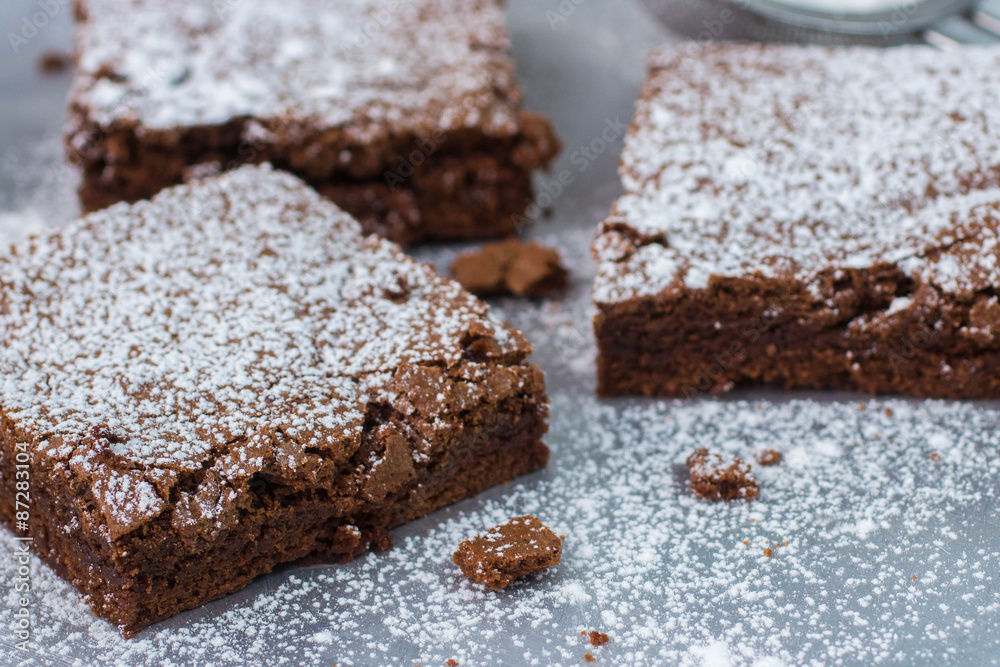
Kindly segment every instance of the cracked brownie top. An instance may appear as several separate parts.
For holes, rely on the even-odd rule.
[[[518,391],[523,376],[496,367],[520,364],[531,349],[520,334],[493,321],[486,306],[453,282],[403,255],[395,244],[362,235],[357,223],[294,177],[264,166],[243,168],[197,184],[168,189],[150,201],[116,206],[83,218],[55,236],[27,240],[0,259],[0,412],[40,454],[90,480],[113,539],[163,511],[179,474],[212,466],[222,478],[245,480],[267,464],[272,475],[316,476],[346,461],[358,448],[369,404],[378,401],[403,414],[419,414],[432,430],[441,415],[487,397],[494,401]],[[446,392],[444,371],[452,381],[469,383],[467,390]],[[240,485],[216,481],[223,496]]]
[[[945,54],[929,47],[883,49],[748,45],[662,47],[651,56],[649,74],[624,151],[621,173],[625,190],[593,243],[600,265],[594,296],[599,305],[708,287],[712,278],[760,277],[798,280],[818,296],[818,277],[832,271],[894,265],[916,283],[965,294],[1000,284],[998,225],[1000,218],[1000,93],[1000,48],[970,48]]]
[[[312,127],[336,127],[359,142],[396,130],[428,135],[434,131],[473,127],[487,134],[507,137],[519,132],[518,93],[501,6],[497,0],[415,0],[387,2],[372,0],[269,0],[249,2],[242,0],[175,0],[167,4],[150,0],[85,0],[78,3],[77,70],[72,100],[103,128],[118,124],[156,129],[223,124],[232,119],[253,117],[282,123],[285,133]]]

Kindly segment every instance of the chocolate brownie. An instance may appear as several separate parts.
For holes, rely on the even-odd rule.
[[[263,166],[246,166],[200,183],[169,188],[150,201],[117,205],[82,218],[57,235],[25,241],[0,261],[0,518],[23,536],[21,519],[28,521],[35,551],[86,596],[95,613],[129,632],[244,587],[255,577],[285,562],[350,559],[372,546],[389,547],[388,529],[546,464],[547,403],[542,372],[525,360],[532,349],[520,333],[493,320],[487,306],[427,266],[411,261],[391,242],[364,234],[357,223],[292,175]],[[15,506],[19,464],[25,464],[30,478],[30,517],[18,516]]]
[[[517,239],[507,239],[461,253],[451,266],[451,276],[475,295],[482,296],[512,295],[522,297],[541,297],[565,288],[569,274],[562,265],[558,251],[535,242],[524,242]]]
[[[1000,135],[1000,48],[969,48],[946,53],[920,46],[886,49],[718,44],[698,48],[660,48],[653,55],[620,166],[625,191],[602,226],[593,248],[600,265],[595,287],[600,393],[678,396],[761,383],[798,387],[825,387],[932,397],[1000,397],[1000,245]]]
[[[361,221],[364,228],[404,243],[430,239],[482,238],[513,233],[531,199],[531,171],[548,165],[558,148],[548,121],[523,111],[500,0],[347,0],[173,1],[167,4],[144,0],[76,0],[77,68],[70,98],[67,150],[71,160],[82,167],[81,203],[86,210],[143,198],[189,177],[266,161],[298,175]]]
[[[528,515],[513,518],[503,524],[494,527],[472,539],[461,542],[453,557],[453,562],[457,564],[466,577],[492,591],[504,589],[518,577],[540,572],[560,563],[562,548],[561,539],[535,517]]]
[[[711,500],[755,499],[759,493],[759,484],[752,472],[750,465],[745,463],[741,457],[726,455],[700,448],[688,457],[685,464],[689,471],[691,488],[698,496]]]

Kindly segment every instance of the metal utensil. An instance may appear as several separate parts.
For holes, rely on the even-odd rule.
[[[958,44],[1000,44],[1000,0],[870,0],[866,2],[836,2],[832,0],[643,0],[650,9],[670,27],[681,34],[699,39],[747,39],[764,41],[884,45],[924,42],[944,48]]]

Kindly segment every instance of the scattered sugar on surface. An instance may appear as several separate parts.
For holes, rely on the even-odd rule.
[[[553,391],[550,467],[395,531],[397,546],[388,553],[367,555],[347,565],[288,569],[257,580],[248,589],[148,629],[129,642],[92,614],[72,588],[36,559],[31,560],[36,656],[26,665],[147,665],[338,664],[475,664],[581,665],[580,629],[598,626],[615,638],[597,654],[599,664],[704,665],[715,659],[757,667],[809,664],[920,662],[986,663],[1000,653],[1000,586],[995,575],[1000,570],[998,413],[993,405],[891,400],[834,403],[774,398],[686,402],[595,399],[588,249],[594,225],[608,212],[602,197],[578,192],[594,201],[586,220],[536,230],[563,251],[575,279],[564,300],[528,304],[498,299],[493,311],[527,332]],[[562,563],[543,575],[527,578],[498,596],[468,583],[449,559],[458,543],[491,526],[528,512],[566,538]],[[779,466],[754,469],[763,491],[754,503],[711,504],[692,498],[683,461],[699,445],[739,454],[749,462],[760,448],[775,448],[787,456]],[[446,267],[452,249],[420,249],[419,255]],[[5,587],[0,627],[6,627],[17,601]],[[0,578],[12,580],[14,559],[0,557]],[[0,549],[10,554],[15,546],[7,531],[0,531]],[[781,541],[774,558],[761,553]]]
[[[34,626],[38,644],[68,664],[87,664],[73,647],[83,644],[119,665],[169,665],[171,660],[224,666],[267,655],[275,665],[322,661],[339,664],[439,664],[452,657],[464,664],[530,663],[577,664],[579,629],[598,626],[616,638],[600,654],[612,664],[757,665],[890,662],[905,654],[924,660],[971,660],[999,649],[1000,537],[996,534],[1000,444],[996,410],[973,404],[898,400],[870,401],[863,412],[856,401],[824,402],[809,400],[600,401],[559,391],[553,403],[553,463],[545,470],[397,530],[397,547],[384,554],[369,554],[347,565],[300,568],[272,574],[235,595],[156,626],[125,642],[104,621],[96,621],[69,586],[35,560]],[[545,574],[526,578],[500,594],[487,593],[465,580],[449,557],[459,542],[511,516],[535,514],[565,538],[563,562]],[[684,457],[701,445],[748,457],[763,446],[801,452],[797,469],[754,467],[763,488],[756,502],[710,503],[694,498],[687,487]],[[927,457],[930,437],[945,458],[936,462]],[[12,578],[12,559],[4,559],[0,577]],[[5,532],[0,543],[6,551],[14,547]],[[879,437],[862,436],[866,428],[878,429]],[[16,602],[8,594],[6,615]]]
[[[48,225],[45,219],[34,209],[26,209],[12,212],[0,212],[0,244],[6,245],[30,234],[42,233],[48,230]]]
[[[30,234],[41,234],[65,225],[78,216],[79,210],[75,189],[79,179],[77,171],[63,162],[64,147],[61,135],[53,133],[42,137],[26,146],[10,147],[0,156],[0,181],[4,182],[0,192],[0,250]]]

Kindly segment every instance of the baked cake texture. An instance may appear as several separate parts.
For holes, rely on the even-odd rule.
[[[680,396],[759,383],[900,393],[926,397],[1000,397],[1000,330],[998,221],[1000,212],[1000,49],[968,48],[946,53],[920,46],[885,49],[717,44],[699,48],[662,48],[655,51],[626,143],[620,171],[625,191],[602,226],[592,248],[600,265],[595,290],[600,393]]]
[[[453,556],[453,562],[458,565],[466,577],[492,591],[502,590],[519,577],[544,571],[560,562],[562,551],[561,539],[534,516],[526,515],[513,518],[469,540],[462,541]]]
[[[701,447],[688,457],[685,464],[689,471],[691,489],[699,496],[711,500],[755,499],[759,494],[760,487],[749,464],[745,463],[741,457],[713,452]]]
[[[81,203],[88,212],[121,200],[135,201],[188,178],[248,163],[268,162],[297,174],[362,222],[364,227],[402,243],[431,239],[483,238],[514,233],[531,199],[531,171],[547,166],[559,147],[547,120],[523,111],[500,0],[409,0],[405,2],[296,0],[218,1],[76,0],[77,64],[70,100],[67,149],[70,159],[82,167]]]
[[[525,360],[532,349],[519,332],[493,321],[486,306],[454,283],[406,257],[394,243],[363,234],[359,224],[297,179],[266,166],[246,166],[207,181],[167,189],[150,201],[117,205],[83,218],[55,236],[26,240],[0,261],[0,518],[21,535],[25,517],[38,554],[85,595],[94,612],[128,633],[241,588],[282,562],[350,559],[372,546],[389,547],[387,529],[544,465],[548,406],[542,372]],[[19,463],[30,472],[30,517],[18,516],[15,508]]]
[[[480,297],[509,295],[531,298],[551,295],[566,287],[569,275],[562,263],[558,251],[536,242],[526,242],[513,238],[488,244],[459,254],[451,265],[451,276],[470,292]]]

